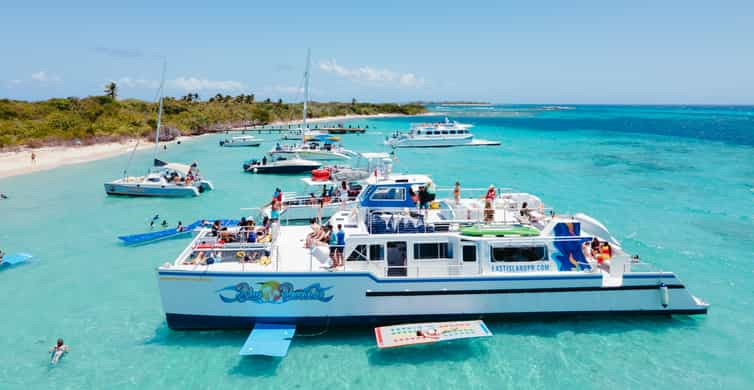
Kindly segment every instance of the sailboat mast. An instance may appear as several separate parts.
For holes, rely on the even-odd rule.
[[[163,91],[165,79],[166,69],[166,61],[163,62],[163,67],[161,81],[159,91],[159,106],[158,113],[157,126],[155,134],[155,142],[154,159],[156,159],[159,148],[159,136],[161,125],[161,117],[163,109]]]
[[[310,48],[307,51],[307,56],[305,72],[304,77],[305,77],[304,84],[304,93],[305,97],[303,105],[303,128],[305,129],[307,125],[307,106],[309,98],[309,86],[310,64]]]

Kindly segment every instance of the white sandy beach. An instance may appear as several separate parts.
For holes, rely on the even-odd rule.
[[[35,149],[26,149],[21,151],[0,153],[0,178],[13,176],[52,169],[65,165],[81,163],[110,157],[130,152],[136,144],[136,140],[121,143],[117,142],[82,146],[66,146],[46,147]],[[153,143],[143,141],[139,144],[138,149],[153,147]],[[36,162],[31,161],[32,150],[36,155]]]
[[[21,151],[0,153],[0,178],[26,174],[40,171],[53,169],[61,166],[86,162],[102,159],[130,152],[134,147],[136,140],[121,143],[117,142],[83,146],[66,146],[46,147],[35,149],[25,149]],[[306,120],[310,123],[335,122],[359,119],[404,116],[400,114],[377,114],[375,115],[351,115],[315,118]],[[296,121],[274,122],[269,126],[278,126],[301,123],[301,119]],[[137,148],[141,149],[153,147],[153,143],[142,141]],[[31,157],[32,150],[36,155],[36,162],[32,164]]]

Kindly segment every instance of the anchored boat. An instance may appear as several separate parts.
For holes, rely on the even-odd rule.
[[[219,145],[225,147],[257,147],[261,145],[262,139],[253,136],[243,135],[241,136],[236,136],[219,141]]]
[[[159,91],[159,106],[157,122],[155,133],[155,145],[153,166],[145,176],[127,176],[127,167],[123,173],[123,177],[103,184],[107,195],[141,196],[156,197],[192,197],[214,188],[212,182],[204,178],[200,173],[196,161],[190,165],[166,162],[157,159],[159,147],[159,137],[161,125],[161,119],[163,108],[163,93],[165,74],[165,64]],[[131,159],[136,150],[137,143],[132,152]]]
[[[487,146],[500,145],[500,142],[475,139],[473,135],[469,130],[473,125],[463,124],[456,121],[451,122],[447,117],[444,122],[413,124],[409,132],[405,133],[397,132],[386,138],[385,144],[394,148],[423,147],[441,147],[464,146]]]
[[[411,194],[430,180],[424,175],[394,175],[388,180],[370,184],[359,195],[357,208],[337,212],[328,223],[344,231],[345,243],[333,252],[343,251],[344,266],[332,269],[329,247],[316,245],[306,248],[310,227],[271,225],[271,242],[251,241],[249,232],[229,229],[236,239],[220,239],[204,229],[175,260],[157,268],[158,284],[168,326],[174,329],[249,328],[256,322],[297,324],[378,323],[505,316],[556,315],[574,313],[705,314],[709,305],[693,295],[675,273],[657,270],[624,251],[617,243],[606,245],[608,239],[592,218],[549,214],[537,197],[526,193],[501,193],[492,200],[494,234],[477,234],[464,228],[478,226],[491,216],[473,198],[458,202],[441,200],[429,210],[417,210]],[[201,262],[212,252],[214,263]],[[513,225],[507,234],[501,225]],[[591,250],[596,241],[599,250]]]

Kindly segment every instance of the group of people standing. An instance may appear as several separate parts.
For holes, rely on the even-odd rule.
[[[345,245],[345,233],[341,224],[337,224],[337,230],[334,229],[332,225],[326,224],[322,226],[313,217],[310,221],[310,226],[312,230],[306,237],[305,248],[313,249],[317,246],[328,246],[331,263],[330,269],[335,269],[344,265],[343,253]]]

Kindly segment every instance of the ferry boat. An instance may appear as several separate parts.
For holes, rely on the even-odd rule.
[[[494,198],[495,225],[481,225],[471,217],[476,199],[451,205],[442,200],[426,211],[417,212],[409,194],[430,179],[422,175],[393,175],[390,180],[369,185],[360,193],[358,208],[337,212],[330,220],[331,226],[341,226],[345,234],[344,267],[331,269],[327,247],[305,248],[309,226],[270,226],[271,235],[255,234],[251,243],[249,231],[228,230],[223,237],[213,237],[209,230],[201,231],[174,261],[158,267],[156,275],[168,327],[175,329],[251,328],[256,323],[286,323],[295,325],[368,324],[500,316],[560,315],[569,313],[706,314],[709,305],[692,294],[675,273],[656,270],[625,252],[601,223],[584,215],[562,216],[547,213],[537,197],[526,193],[502,193]],[[583,248],[594,240],[610,243],[611,260],[600,263],[586,256]],[[531,208],[539,212],[532,218]]]
[[[245,135],[240,136],[236,136],[219,141],[219,145],[223,147],[257,147],[261,145],[262,139],[253,136]]]
[[[468,130],[473,126],[468,124],[462,124],[456,121],[451,122],[446,116],[445,122],[413,124],[409,132],[405,133],[397,132],[386,138],[385,144],[394,148],[421,147],[437,147],[499,145],[500,143],[495,141],[479,140],[475,140],[473,134]]]

